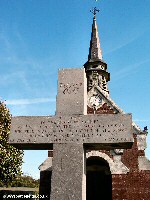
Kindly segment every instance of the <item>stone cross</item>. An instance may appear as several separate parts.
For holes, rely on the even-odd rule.
[[[15,117],[12,118],[11,131],[9,142],[16,147],[20,149],[46,149],[48,150],[53,149],[53,157],[51,194],[50,199],[53,200],[86,200],[86,162],[85,151],[90,149],[95,150],[121,148],[130,148],[133,142],[132,129],[132,123],[131,114],[124,115],[120,114],[116,114],[86,115],[87,100],[86,97],[87,93],[86,78],[84,69],[66,69],[59,71],[58,79],[58,89],[56,115],[55,116]]]

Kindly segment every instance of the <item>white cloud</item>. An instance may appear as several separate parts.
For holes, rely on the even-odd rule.
[[[54,98],[36,98],[32,99],[19,99],[7,100],[4,102],[8,105],[23,105],[32,104],[43,103],[50,102],[54,102],[57,100]]]
[[[103,55],[106,55],[112,53],[123,48],[129,44],[133,42],[142,36],[147,30],[143,30],[142,32],[138,33],[136,34],[138,35],[131,37],[133,38],[127,38],[127,40],[122,43],[122,41],[121,39],[121,44],[120,44],[117,46],[111,49]]]
[[[144,64],[150,61],[150,59],[146,59],[142,61],[134,64],[132,65],[127,66],[124,68],[118,71],[113,74],[113,78],[114,80],[112,81],[117,81],[127,76],[129,73],[130,71],[130,73],[136,69],[139,68]]]

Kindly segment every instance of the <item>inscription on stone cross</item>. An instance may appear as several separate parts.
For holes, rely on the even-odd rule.
[[[10,142],[14,145],[19,148],[28,149],[28,148],[37,149],[48,149],[52,148],[52,143],[69,143],[84,144],[92,148],[101,148],[99,149],[105,148],[109,149],[116,148],[120,148],[125,145],[126,147],[128,142],[130,147],[132,140],[131,133],[130,135],[132,129],[131,124],[131,114],[125,115],[120,114],[118,115],[111,114],[109,115],[102,114],[104,115],[90,115],[68,116],[41,117],[16,117],[12,118],[12,126],[11,131]]]

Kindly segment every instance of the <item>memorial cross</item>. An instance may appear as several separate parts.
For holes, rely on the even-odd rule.
[[[46,149],[48,150],[53,149],[52,181],[51,192],[50,200],[86,200],[86,178],[85,151],[90,149],[95,150],[121,148],[130,148],[133,142],[131,116],[130,114],[125,115],[117,114],[86,115],[86,94],[87,89],[86,84],[86,78],[84,69],[67,69],[59,71],[58,82],[58,91],[56,115],[52,117],[50,116],[26,117],[28,116],[20,117],[12,117],[11,132],[9,142],[16,147],[20,149]]]

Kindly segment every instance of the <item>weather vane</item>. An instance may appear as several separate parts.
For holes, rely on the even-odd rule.
[[[95,7],[91,10],[90,9],[91,14],[92,12],[95,18],[96,15],[96,11],[97,12],[101,11]]]

